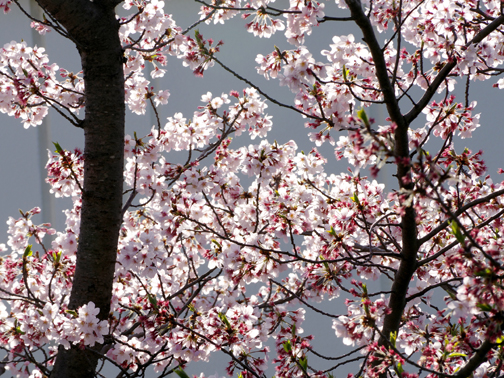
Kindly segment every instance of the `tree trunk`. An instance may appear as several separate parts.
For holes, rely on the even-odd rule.
[[[110,311],[110,304],[117,249],[118,236],[122,219],[121,214],[123,179],[124,125],[125,120],[123,56],[120,40],[118,34],[119,24],[116,18],[114,8],[121,1],[57,0],[37,0],[41,6],[65,27],[71,39],[75,42],[80,54],[84,76],[86,103],[83,125],[85,137],[84,183],[83,188],[80,232],[77,256],[77,263],[69,305],[69,309],[75,309],[91,301],[100,309],[99,320],[107,319]],[[98,356],[91,351],[79,349],[76,345],[67,351],[60,346],[51,378],[69,378],[94,377]]]

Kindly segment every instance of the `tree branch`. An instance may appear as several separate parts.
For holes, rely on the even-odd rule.
[[[420,100],[404,117],[407,123],[410,124],[422,111],[434,95],[441,84],[442,84],[449,74],[456,66],[456,58],[452,56],[445,63],[444,67],[439,72],[435,79],[429,86]],[[476,44],[480,42],[492,32],[504,23],[504,15],[501,15],[493,21],[485,28],[478,33],[471,41],[466,44],[466,48],[472,44]]]
[[[470,359],[464,367],[463,367],[454,375],[451,377],[458,378],[466,378],[472,376],[472,374],[483,362],[487,361],[486,354],[492,349],[493,345],[487,338],[476,352]]]
[[[492,199],[504,194],[504,189],[501,189],[486,196],[482,197],[470,202],[463,206],[452,214],[456,217],[464,212],[469,209],[479,204],[488,202]],[[427,241],[432,239],[435,235],[441,231],[449,225],[449,221],[453,219],[449,218],[441,223],[441,224],[426,235],[419,239],[419,246]]]
[[[376,38],[374,30],[368,17],[363,11],[360,0],[345,0],[355,21],[362,31],[364,39],[372,54],[375,66],[375,73],[381,88],[390,118],[397,126],[394,133],[395,145],[394,153],[397,160],[397,177],[399,186],[407,196],[413,187],[409,162],[409,144],[407,131],[409,126],[402,114],[388,73],[383,52]],[[402,239],[401,262],[393,281],[389,303],[390,313],[385,316],[382,335],[379,340],[379,345],[389,345],[389,335],[399,329],[401,320],[406,303],[407,290],[412,277],[415,272],[418,247],[417,236],[416,215],[412,203],[404,207],[404,214],[401,219]]]
[[[383,52],[378,42],[372,24],[362,8],[360,0],[345,0],[345,1],[351,12],[352,17],[363,33],[364,39],[369,48],[372,55],[375,67],[375,73],[382,91],[389,115],[399,128],[403,128],[407,127],[400,110],[398,102],[396,98],[393,86],[389,79]]]

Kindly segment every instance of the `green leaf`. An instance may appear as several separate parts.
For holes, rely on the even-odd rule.
[[[65,313],[72,315],[74,317],[78,317],[78,313],[74,310],[65,310]]]
[[[319,258],[321,259],[324,266],[327,271],[330,272],[330,268],[328,263],[325,261],[324,260],[322,256]]]
[[[53,252],[53,256],[55,264],[58,264],[60,262],[62,254],[62,251],[58,251],[60,252]]]
[[[191,312],[196,313],[196,310],[193,304],[192,303],[187,306],[187,307]]]
[[[397,332],[390,332],[390,341],[392,346],[395,347],[396,347]]]
[[[349,71],[347,70],[345,65],[344,64],[342,70],[344,81],[347,82],[347,76]]]
[[[467,357],[467,355],[463,353],[452,353],[447,356],[451,358],[454,357]]]
[[[292,348],[290,340],[286,340],[288,341],[285,341],[282,345],[286,353],[290,353],[292,350]]]
[[[23,256],[23,259],[27,259],[25,258],[32,256],[32,245],[28,245],[25,249]]]
[[[488,312],[492,310],[492,306],[491,306],[488,304],[477,304],[476,306],[480,309],[485,312]]]
[[[326,231],[327,232],[331,235],[335,237],[337,237],[337,236],[336,232],[332,226],[330,226],[330,230]]]
[[[306,356],[304,357],[299,359],[299,363],[303,370],[306,372],[307,368],[307,358]]]
[[[262,149],[260,153],[259,161],[262,162],[266,159],[266,153],[265,149]]]
[[[366,127],[368,128],[370,127],[370,123],[367,115],[364,108],[361,108],[357,113],[358,118],[362,120]]]
[[[366,298],[368,295],[367,285],[363,283],[362,286],[363,293]]]
[[[491,277],[493,274],[492,270],[490,268],[486,268],[475,272],[475,276],[482,277]]]
[[[360,202],[359,201],[358,195],[356,191],[353,196],[349,198],[352,200],[352,201],[359,205]]]
[[[180,368],[177,368],[179,369],[173,371],[181,378],[190,378],[184,370]]]
[[[275,44],[274,47],[274,48],[277,53],[279,57],[279,58],[283,58],[284,56],[280,50]]]
[[[201,42],[201,34],[199,33],[199,29],[195,29],[195,30],[194,34],[197,41],[200,42]]]
[[[19,326],[16,326],[15,328],[15,332],[18,334],[24,335],[26,333],[22,331]]]
[[[156,297],[152,295],[148,294],[146,295],[148,295],[148,299],[152,306],[156,309],[158,309],[158,305]]]
[[[219,319],[225,324],[227,328],[231,329],[232,327],[225,314],[220,312],[218,315]]]
[[[459,227],[457,222],[454,220],[450,221],[450,223],[452,231],[452,233],[455,237],[459,243],[463,244],[465,239],[465,236],[461,231]]]
[[[56,151],[57,153],[61,155],[65,152],[64,151],[61,146],[60,146],[58,142],[53,142],[54,147],[55,145]]]
[[[396,370],[399,376],[401,376],[404,371],[404,370],[401,363],[399,361],[396,366]]]
[[[197,28],[195,31],[195,39],[199,48],[205,52],[207,52],[204,45],[202,38],[201,38],[202,36]]]

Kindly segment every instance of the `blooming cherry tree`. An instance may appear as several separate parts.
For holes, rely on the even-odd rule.
[[[34,222],[38,207],[8,220],[8,242],[0,245],[0,338],[5,355],[1,368],[13,377],[100,377],[101,361],[118,368],[118,377],[187,376],[183,369],[190,363],[225,355],[228,375],[246,378],[272,376],[330,378],[350,366],[355,377],[498,377],[503,374],[504,272],[504,186],[488,176],[482,154],[454,144],[457,136],[469,139],[480,125],[477,104],[469,90],[472,80],[488,80],[496,93],[503,88],[504,56],[504,9],[501,1],[336,0],[342,16],[327,15],[331,0],[202,0],[197,22],[186,28],[179,25],[168,4],[157,0],[73,0],[37,0],[48,16],[31,24],[39,33],[56,32],[75,42],[81,56],[83,72],[73,73],[52,63],[44,50],[21,42],[8,42],[0,51],[0,111],[21,119],[24,127],[38,126],[51,108],[86,134],[84,150],[64,150],[57,142],[47,164],[48,180],[56,197],[70,197],[74,205],[65,212],[65,230]],[[124,135],[124,108],[139,115],[168,103],[170,90],[153,91],[149,80],[167,75],[166,62],[178,59],[198,76],[218,67],[241,80],[244,88],[230,88],[229,94],[204,93],[193,115],[175,114],[155,124],[148,135]],[[242,77],[220,60],[219,51],[224,42],[205,38],[196,28],[199,23],[223,23],[236,16],[242,16],[246,30],[263,39],[282,32],[293,48],[283,51],[274,46],[256,56],[258,80]],[[274,123],[267,107],[280,106],[300,114],[314,145],[310,152],[299,151],[296,141],[277,143],[266,138]],[[356,23],[362,35],[335,35],[317,62],[305,40],[312,30],[336,22]],[[335,349],[317,350],[317,340],[303,331],[314,313],[325,318]],[[293,103],[270,96],[255,83],[262,77],[288,87],[294,94]],[[375,179],[385,163],[396,167],[394,188],[387,188]],[[372,104],[385,107],[388,118],[378,125],[365,110]],[[346,159],[349,170],[343,173],[332,172],[332,159]],[[185,164],[172,163],[171,150],[188,153]],[[332,144],[335,156],[322,156],[317,147]],[[249,134],[253,145],[233,145],[242,134]],[[118,17],[113,9],[120,3],[129,16]],[[46,249],[42,238],[53,233],[55,241]],[[455,87],[466,86],[462,99],[455,96]],[[11,0],[0,0],[0,8],[9,11]],[[390,286],[383,291],[376,283],[378,278]],[[340,306],[321,306],[331,299]]]

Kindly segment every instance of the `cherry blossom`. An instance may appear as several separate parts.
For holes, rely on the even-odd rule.
[[[481,151],[473,152],[463,143],[481,128],[477,104],[468,89],[473,80],[492,81],[494,94],[504,87],[502,75],[504,62],[502,9],[499,1],[336,1],[346,16],[335,15],[331,2],[254,0],[201,1],[196,23],[184,30],[163,0],[125,0],[118,33],[124,50],[125,102],[131,112],[141,115],[167,104],[173,88],[153,89],[150,80],[169,74],[169,64],[180,64],[201,78],[208,69],[224,68],[244,83],[224,93],[205,92],[190,115],[173,110],[166,119],[161,119],[144,135],[125,136],[124,194],[110,313],[105,318],[93,301],[72,310],[70,300],[80,240],[82,198],[86,193],[84,174],[87,159],[80,149],[65,149],[56,143],[47,160],[47,180],[55,197],[69,197],[73,205],[63,213],[66,227],[59,231],[40,221],[38,207],[8,219],[7,244],[0,244],[0,339],[7,357],[1,364],[14,377],[48,377],[59,347],[93,350],[124,377],[144,377],[151,368],[159,377],[182,371],[192,362],[226,357],[226,374],[246,378],[271,376],[327,378],[341,374],[343,365],[351,364],[355,377],[484,376],[501,376],[504,242],[504,184],[487,174]],[[0,112],[19,118],[25,127],[39,126],[51,107],[78,128],[86,101],[83,74],[52,65],[44,49],[12,40],[0,50]],[[268,38],[280,30],[292,48],[285,51],[275,46],[256,55],[257,77],[243,77],[220,61],[222,42],[196,30],[197,24],[222,24],[239,14],[251,36]],[[313,147],[301,152],[297,140],[268,141],[268,131],[282,123],[267,112],[277,105],[299,113]],[[355,22],[363,34],[334,35],[323,51],[310,51],[308,35],[332,21]],[[318,322],[332,344],[345,346],[346,352],[319,350],[319,340],[302,329]],[[257,84],[261,79],[276,80],[292,92],[291,99],[274,99]],[[396,186],[388,188],[376,178],[386,164],[395,167]],[[386,107],[389,116],[378,123],[368,115],[371,105]],[[40,34],[58,28],[49,21],[40,20],[31,24]],[[334,172],[333,159],[347,161],[348,172]],[[171,158],[173,150],[187,157],[181,163]],[[0,8],[9,11],[10,1],[0,1]],[[463,96],[454,93],[458,87],[467,88]],[[44,243],[45,235],[55,235],[51,243]]]

